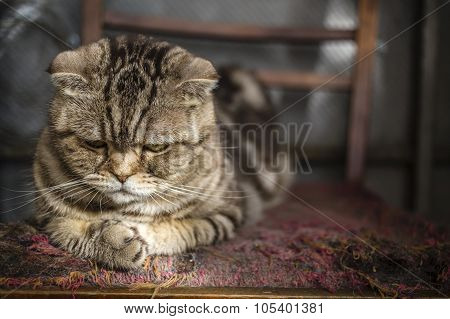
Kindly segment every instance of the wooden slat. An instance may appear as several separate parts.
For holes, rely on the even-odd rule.
[[[436,95],[436,81],[438,69],[437,60],[437,50],[439,39],[439,23],[437,19],[427,19],[422,23],[421,60],[421,67],[419,73],[420,88],[418,96],[418,106],[416,142],[417,142],[416,155],[415,177],[414,202],[414,210],[424,214],[429,213],[431,208],[433,159],[434,155],[433,148],[434,118]],[[436,0],[428,0],[424,2],[424,13],[433,11],[440,3]]]
[[[298,298],[315,299],[319,298],[334,299],[361,298],[378,298],[380,297],[374,290],[354,291],[348,289],[331,292],[327,290],[318,288],[250,288],[214,287],[198,287],[194,288],[184,287],[176,287],[159,290],[155,296],[157,298],[210,299],[251,298],[264,299],[268,298],[273,299]],[[19,289],[10,291],[0,289],[0,298],[97,298],[112,298],[116,299],[125,298],[142,298],[147,299],[152,297],[154,289],[139,289],[133,290],[125,288],[90,289],[80,288],[75,291],[55,289]],[[425,290],[418,290],[414,292],[414,298],[441,298],[442,296],[433,291]]]
[[[331,90],[349,90],[351,87],[351,81],[349,77],[345,76],[341,76],[334,78],[330,75],[323,75],[315,73],[284,72],[278,71],[260,70],[255,72],[260,81],[269,87],[280,87],[288,89],[307,90],[313,90],[317,88]]]
[[[278,42],[297,43],[312,42],[328,40],[343,40],[354,39],[355,34],[354,30],[307,29],[303,28],[275,27],[268,27],[233,24],[224,24],[209,22],[202,22],[186,21],[167,18],[144,16],[133,16],[118,12],[106,11],[104,17],[104,24],[105,28],[124,30],[149,32],[159,34],[180,36],[187,37],[204,38],[220,40],[263,42]]]
[[[359,26],[356,38],[356,43],[358,47],[355,70],[353,77],[352,94],[350,110],[347,150],[347,180],[357,183],[361,183],[365,170],[365,160],[367,148],[369,116],[371,107],[372,89],[373,54],[371,53],[375,47],[376,43],[377,24],[378,16],[377,14],[378,0],[361,0],[358,2],[359,20]]]
[[[100,39],[101,38],[103,21],[102,8],[102,0],[83,0],[82,5],[82,14],[81,37],[81,41],[83,45],[91,43]]]
[[[175,288],[162,289],[153,297],[160,298],[185,298],[194,299],[198,298],[203,299],[254,298],[263,299],[306,298],[310,299],[319,298],[327,298],[331,299],[342,298],[376,298],[377,294],[373,291],[368,290],[356,292],[349,290],[338,291],[331,293],[325,289],[287,288],[249,288],[217,287],[173,287]],[[17,298],[122,298],[151,298],[155,289],[135,289],[133,290],[125,288],[92,289],[80,288],[74,292],[66,290],[46,289],[39,290],[23,289],[15,290],[11,293],[6,290],[0,290],[0,297]]]

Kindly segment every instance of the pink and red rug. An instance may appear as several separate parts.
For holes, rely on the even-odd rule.
[[[244,228],[234,240],[210,247],[206,247],[178,256],[150,256],[141,271],[127,272],[114,271],[101,268],[89,261],[77,258],[52,245],[46,236],[24,225],[10,225],[0,224],[0,288],[12,289],[25,287],[37,289],[57,287],[74,291],[81,287],[127,287],[131,288],[180,286],[195,287],[276,287],[299,288],[324,288],[332,292],[340,290],[352,290],[356,293],[372,288],[382,296],[414,296],[416,291],[435,290],[448,294],[450,290],[450,247],[445,230],[440,230],[431,224],[389,207],[371,194],[340,184],[311,184],[295,187],[293,192],[305,201],[307,205],[295,198],[289,197],[281,204],[267,212],[264,220],[255,226]]]

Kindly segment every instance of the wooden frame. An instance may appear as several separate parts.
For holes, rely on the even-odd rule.
[[[432,179],[433,165],[436,155],[445,156],[445,152],[438,152],[438,154],[434,154],[433,139],[434,132],[433,128],[435,115],[434,113],[436,97],[436,81],[438,69],[438,63],[436,62],[438,57],[439,23],[437,19],[426,19],[423,23],[422,31],[419,37],[420,48],[420,67],[418,71],[420,80],[418,88],[417,101],[418,99],[416,123],[416,134],[415,138],[416,146],[414,173],[415,178],[414,183],[413,196],[414,200],[413,205],[414,210],[422,214],[429,213],[432,206]],[[438,6],[439,2],[435,0],[425,0],[423,6],[424,14],[433,10]]]
[[[101,38],[103,23],[102,0],[83,0],[81,5],[82,11],[81,37],[82,44],[87,44],[96,41]]]
[[[318,42],[329,40],[355,40],[358,49],[354,69],[353,77],[350,79],[344,76],[334,78],[330,75],[294,72],[281,72],[265,70],[257,70],[256,74],[262,82],[268,86],[302,90],[312,90],[327,82],[321,89],[351,91],[352,95],[351,99],[346,161],[346,179],[352,183],[361,184],[365,171],[369,117],[372,94],[371,78],[373,67],[373,52],[376,42],[378,0],[358,0],[358,8],[359,26],[357,30],[344,30],[314,29],[279,27],[268,27],[244,25],[234,25],[215,23],[186,21],[157,17],[131,16],[123,13],[110,11],[102,12],[102,0],[83,0],[82,44],[86,44],[99,39],[103,28],[134,31],[208,39],[234,41],[243,41],[256,43],[273,42],[292,44]]]
[[[181,36],[185,37],[202,38],[218,40],[256,42],[282,42],[291,44],[317,42],[329,40],[353,40],[355,36],[354,30],[342,30],[293,28],[285,27],[268,27],[234,24],[225,24],[206,22],[198,22],[156,17],[145,17],[131,16],[117,12],[106,11],[104,14],[104,27],[111,29],[152,32],[160,34]]]
[[[38,289],[21,289],[10,291],[0,289],[0,298],[90,298],[130,298],[135,299],[162,298],[181,299],[179,298],[198,299],[246,299],[250,298],[257,299],[315,299],[319,298],[334,299],[340,299],[357,298],[361,299],[376,298],[380,298],[379,294],[372,290],[360,291],[343,290],[331,292],[324,289],[302,288],[242,288],[220,287],[197,287],[193,288],[185,287],[176,287],[172,288],[160,289],[155,293],[154,289],[145,289],[133,290],[125,288],[89,289],[85,288],[81,288],[73,292],[69,290],[51,289],[44,290]],[[442,298],[442,296],[433,291],[428,291],[420,290],[414,296],[414,298]]]
[[[372,86],[373,54],[376,43],[376,34],[378,18],[378,0],[360,0],[358,9],[359,25],[357,33],[356,42],[358,49],[355,64],[355,71],[353,75],[351,104],[347,148],[347,162],[346,171],[348,181],[356,183],[362,183],[362,179],[365,171],[365,163],[368,140],[368,131],[369,119],[372,97]]]

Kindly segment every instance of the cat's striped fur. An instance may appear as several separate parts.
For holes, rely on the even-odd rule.
[[[48,124],[40,137],[34,163],[34,179],[38,194],[36,219],[49,235],[52,241],[74,254],[97,261],[110,267],[129,269],[139,267],[148,254],[171,254],[183,252],[199,245],[207,245],[233,237],[237,227],[260,212],[265,198],[270,198],[278,191],[256,175],[238,173],[231,157],[226,156],[226,144],[221,140],[217,120],[229,128],[230,122],[248,122],[245,113],[262,123],[272,111],[262,89],[250,74],[239,70],[224,71],[219,88],[212,94],[219,77],[210,62],[192,55],[182,48],[144,36],[122,36],[112,39],[103,39],[93,44],[59,54],[48,69],[56,89],[50,108]],[[247,94],[251,97],[240,102],[227,100],[227,94]],[[269,176],[275,183],[282,182],[282,174]],[[251,143],[245,143],[259,157],[261,152]],[[248,109],[237,117],[235,112],[243,107]],[[236,92],[230,91],[229,85],[242,88]]]

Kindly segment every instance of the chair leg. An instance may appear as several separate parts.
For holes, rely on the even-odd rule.
[[[102,0],[83,0],[81,8],[82,12],[81,41],[83,45],[91,43],[96,41],[100,39],[102,34],[103,17],[102,6]]]
[[[365,160],[367,149],[368,140],[369,118],[372,96],[372,76],[374,51],[376,43],[377,25],[378,16],[377,14],[378,0],[360,0],[358,9],[359,13],[359,26],[356,37],[356,42],[358,49],[356,60],[355,70],[353,76],[351,105],[349,122],[347,150],[347,180],[351,182],[361,183],[362,181],[365,169]]]

